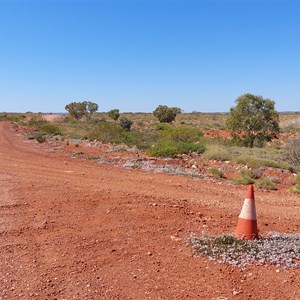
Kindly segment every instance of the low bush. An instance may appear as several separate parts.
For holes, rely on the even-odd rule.
[[[205,151],[205,147],[203,145],[199,144],[184,142],[173,142],[168,141],[166,142],[160,141],[147,151],[150,156],[163,157],[171,157],[180,154],[188,154],[193,152],[200,153],[204,152]]]
[[[300,194],[300,184],[297,184],[291,187],[290,188],[289,190],[290,192]]]
[[[150,148],[157,139],[157,133],[145,133],[135,130],[130,131],[122,129],[119,125],[115,123],[102,121],[97,123],[93,128],[88,135],[88,138],[92,140],[96,140],[100,141],[104,143],[123,144],[130,146],[134,145],[141,149],[146,149]]]
[[[62,135],[62,133],[59,127],[49,123],[45,123],[47,124],[44,124],[41,128],[42,131],[48,134],[58,135]]]
[[[124,138],[124,131],[116,123],[106,122],[99,122],[95,127],[89,135],[89,139],[96,140],[100,141],[104,143],[114,143],[118,144],[123,142]]]
[[[177,155],[178,154],[186,154],[194,152],[201,153],[205,151],[205,146],[199,143],[203,135],[203,134],[199,129],[195,128],[191,128],[184,126],[175,127],[168,125],[164,125],[160,127],[158,132],[157,139],[153,146],[148,150],[148,154],[152,156],[168,157]]]
[[[255,174],[251,171],[253,170],[247,169],[241,169],[240,172],[241,176],[244,177],[248,177],[253,179],[255,178]]]
[[[256,181],[252,178],[247,176],[242,176],[242,177],[231,179],[231,182],[234,184],[238,184],[245,185],[252,184]]]
[[[8,115],[6,114],[0,114],[0,121],[5,121],[9,120],[8,117]]]
[[[295,183],[300,185],[300,173],[296,175],[295,178]]]
[[[300,193],[300,173],[295,176],[294,184],[293,186],[289,188],[289,191],[293,193]]]
[[[120,119],[120,123],[119,124],[122,129],[129,131],[131,130],[131,127],[133,123],[130,119],[123,117]]]
[[[262,177],[256,181],[255,184],[258,188],[269,190],[275,190],[277,189],[273,182],[267,177]]]
[[[239,178],[235,178],[231,179],[231,182],[235,184],[239,184],[246,185],[255,183],[254,176],[253,172],[251,170],[245,169],[241,169],[240,172],[240,176]]]
[[[174,127],[169,125],[170,126],[163,126],[159,134],[159,138],[160,140],[169,141],[176,142],[174,143],[181,142],[190,143],[197,142],[201,141],[201,139],[203,135],[202,131],[196,128],[193,128],[185,126]]]
[[[236,157],[234,160],[238,163],[246,165],[249,167],[253,167],[255,168],[263,166],[270,167],[286,169],[290,169],[291,167],[290,165],[285,162],[279,162],[272,160],[258,158],[244,155],[243,155]]]
[[[224,175],[222,171],[216,168],[212,167],[213,168],[208,168],[207,171],[208,173],[213,175],[216,179],[220,179],[223,178]]]
[[[204,154],[205,157],[210,160],[224,161],[228,161],[232,160],[232,156],[229,151],[229,148],[218,145],[209,145],[208,144],[207,149]]]
[[[285,150],[284,155],[285,159],[297,167],[300,166],[300,139],[292,139],[287,141]]]
[[[33,115],[35,116],[32,116],[28,122],[28,126],[31,127],[33,127],[37,129],[41,129],[40,128],[48,123],[48,121],[47,121],[40,116],[39,116]]]
[[[45,133],[41,132],[35,132],[31,134],[26,135],[28,136],[26,137],[31,140],[35,139],[36,140],[40,143],[42,143],[46,141]]]

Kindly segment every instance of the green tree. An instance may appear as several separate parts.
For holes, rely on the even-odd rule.
[[[236,99],[236,106],[231,108],[226,123],[227,128],[230,130],[233,137],[237,137],[242,136],[248,146],[253,147],[255,141],[270,140],[275,137],[279,132],[279,116],[275,108],[275,102],[269,99],[263,99],[263,97],[248,93],[243,95],[242,95]]]
[[[169,107],[165,105],[160,105],[153,111],[153,115],[161,122],[166,123],[170,123],[175,120],[177,114],[181,112],[181,109],[177,107]]]
[[[94,103],[90,101],[87,101],[86,103],[87,107],[88,119],[91,119],[92,114],[94,114],[98,109],[98,104]]]
[[[67,110],[71,116],[75,118],[76,120],[80,120],[79,119],[87,114],[87,102],[85,101],[83,102],[72,102],[68,104],[65,106],[65,110]]]
[[[119,109],[113,109],[108,112],[108,116],[115,121],[117,121],[119,119],[120,115]]]
[[[85,101],[81,102],[72,102],[66,105],[65,108],[69,113],[69,114],[77,120],[78,120],[84,116],[88,116],[87,117],[89,120],[94,112],[95,113],[98,109],[98,104],[94,103],[90,101]]]

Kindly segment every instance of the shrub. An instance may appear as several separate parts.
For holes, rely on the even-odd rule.
[[[62,135],[62,133],[59,127],[56,126],[52,124],[48,123],[44,124],[41,128],[42,131],[49,134],[58,135]]]
[[[293,193],[300,193],[300,173],[296,175],[295,180],[295,185],[291,187],[290,187],[289,191]]]
[[[38,135],[35,137],[38,142],[40,143],[44,143],[46,141],[46,137],[45,136],[41,134],[42,135]]]
[[[300,194],[300,184],[297,184],[293,186],[289,189],[290,192]]]
[[[191,128],[184,126],[175,127],[169,126],[164,126],[158,133],[158,139],[154,146],[148,151],[149,155],[154,156],[160,156],[164,157],[173,156],[177,154],[187,154],[192,152],[201,153],[205,150],[205,147],[199,143],[203,134],[200,130],[195,128]]]
[[[202,153],[205,149],[204,145],[185,142],[176,142],[178,143],[168,141],[166,142],[161,141],[148,150],[148,154],[152,156],[165,157],[171,157],[180,154],[186,154],[194,152],[198,153]]]
[[[275,190],[277,189],[272,181],[267,177],[261,177],[261,178],[257,180],[255,184],[258,188],[270,190]]]
[[[120,123],[119,123],[122,129],[129,131],[131,130],[131,127],[133,123],[134,122],[129,119],[124,117],[120,119]]]
[[[272,160],[257,158],[249,156],[243,155],[236,157],[235,160],[238,163],[246,165],[249,167],[259,167],[263,166],[270,167],[286,169],[290,169],[290,167],[287,163],[283,162],[279,162]]]
[[[108,116],[115,121],[117,121],[119,119],[120,115],[119,109],[113,109],[108,112]]]
[[[205,157],[210,160],[224,161],[228,161],[232,159],[232,157],[228,149],[222,146],[218,145],[209,145],[207,149],[204,154]]]
[[[254,173],[250,170],[248,169],[241,169],[240,172],[241,176],[244,177],[248,177],[254,179],[255,177]]]
[[[17,115],[17,114],[15,115],[6,115],[6,119],[12,123],[18,123],[22,120],[22,116],[21,115]]]
[[[164,105],[160,105],[153,111],[153,115],[161,122],[166,123],[170,123],[175,120],[177,114],[181,112],[181,109],[176,107],[169,107]]]
[[[295,166],[300,166],[300,139],[292,139],[287,141],[285,150],[284,155],[285,159],[294,165]]]
[[[180,142],[192,143],[201,141],[201,138],[203,135],[202,131],[196,128],[191,128],[186,126],[182,126],[176,127],[166,126],[161,131],[159,137],[160,139],[165,141]]]
[[[118,124],[110,122],[99,122],[87,137],[92,140],[96,140],[100,141],[104,143],[123,144],[130,146],[134,145],[141,149],[148,149],[157,140],[156,133],[144,133],[139,131],[133,130],[131,131],[123,130]]]
[[[211,174],[217,179],[221,179],[223,176],[224,175],[222,171],[216,168],[215,168],[211,167],[213,168],[209,168],[208,167],[207,172]]]
[[[28,122],[28,125],[29,127],[33,127],[37,129],[41,129],[40,128],[48,123],[49,122],[40,116],[32,116]]]
[[[247,176],[242,176],[238,178],[231,179],[231,182],[235,184],[239,184],[246,185],[252,184],[256,181],[252,178]]]
[[[0,114],[0,121],[4,121],[8,120],[8,115],[6,114]]]
[[[295,179],[295,183],[300,185],[300,173],[296,175]]]
[[[96,140],[106,143],[114,143],[118,144],[123,142],[124,132],[116,123],[108,122],[101,122],[96,125],[96,126],[94,130],[88,135],[89,139]]]
[[[46,141],[45,133],[41,132],[34,132],[36,133],[29,134],[28,133],[27,138],[31,140],[35,139],[40,143],[42,143]]]

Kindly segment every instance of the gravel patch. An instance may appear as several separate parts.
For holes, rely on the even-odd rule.
[[[300,234],[285,234],[274,232],[270,232],[266,237],[262,237],[257,240],[248,241],[244,240],[240,240],[230,235],[223,235],[215,237],[202,236],[200,237],[191,236],[187,243],[191,245],[195,255],[207,256],[209,260],[213,260],[219,263],[225,263],[237,267],[242,268],[252,264],[263,265],[268,264],[283,268],[300,268]]]
[[[203,174],[199,173],[198,171],[194,169],[190,169],[178,166],[168,165],[157,165],[151,161],[143,160],[127,160],[123,165],[123,167],[128,168],[137,168],[142,169],[142,170],[147,172],[164,173],[172,174],[173,175],[188,176],[196,178],[204,178]]]

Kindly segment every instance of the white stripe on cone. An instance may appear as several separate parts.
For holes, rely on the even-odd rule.
[[[255,203],[253,199],[248,199],[246,198],[240,214],[239,217],[240,218],[246,219],[249,220],[257,220],[256,214],[256,210]]]

